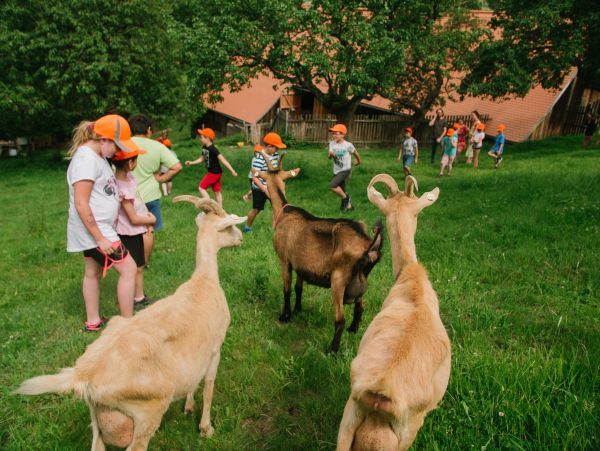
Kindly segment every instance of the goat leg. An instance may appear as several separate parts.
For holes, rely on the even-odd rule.
[[[284,302],[283,311],[279,318],[279,321],[284,322],[289,322],[291,318],[291,304],[290,300],[291,292],[291,280],[292,276],[291,271],[291,265],[287,264],[282,264],[282,276],[284,285],[283,289],[284,293]]]
[[[90,410],[92,431],[93,435],[91,451],[105,451],[105,445],[101,436],[97,418],[96,413],[96,407],[92,404],[88,404]]]
[[[354,311],[353,320],[348,330],[349,332],[354,333],[358,331],[362,317],[364,309],[363,302],[363,297],[357,297],[354,302]]]
[[[169,405],[169,399],[163,399],[145,402],[142,407],[133,412],[134,430],[133,439],[126,451],[143,451],[147,450],[149,441],[153,436],[160,425],[162,417]]]
[[[220,360],[220,350],[214,354],[209,366],[204,380],[203,401],[202,415],[199,426],[200,430],[200,435],[203,437],[210,437],[214,434],[214,429],[211,424],[210,412],[214,390],[214,384],[218,367]]]
[[[295,295],[296,299],[295,303],[294,312],[296,314],[301,312],[302,308],[302,302],[301,302],[303,287],[303,280],[301,276],[296,273]]]
[[[333,353],[337,353],[344,328],[345,322],[343,306],[343,301],[346,282],[341,274],[332,274],[332,279],[331,277],[332,298],[335,310],[335,318],[334,335],[330,350]]]
[[[194,396],[194,392],[192,391],[187,394],[184,409],[184,414],[190,414],[194,412],[195,404]]]

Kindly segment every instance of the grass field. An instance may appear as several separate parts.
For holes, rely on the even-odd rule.
[[[414,449],[484,449],[571,450],[600,448],[600,149],[580,150],[580,136],[509,146],[502,167],[496,171],[486,156],[479,171],[457,164],[452,177],[437,178],[425,152],[414,171],[422,192],[440,186],[440,200],[420,215],[416,239],[417,251],[439,296],[441,315],[453,345],[452,373],[448,390],[439,408],[427,417],[415,443]],[[333,309],[328,290],[305,286],[303,313],[288,324],[277,323],[283,296],[278,264],[271,242],[270,209],[266,209],[240,247],[222,251],[219,258],[221,279],[233,318],[223,349],[212,410],[215,436],[201,440],[197,434],[198,411],[193,418],[183,415],[183,400],[173,403],[149,447],[156,450],[334,449],[338,426],[349,391],[349,368],[363,333],[393,283],[388,241],[384,242],[384,258],[371,274],[364,319],[358,334],[344,333],[338,357],[325,354],[333,333]],[[0,159],[0,346],[0,450],[82,450],[91,446],[88,409],[82,401],[66,396],[15,397],[9,394],[23,379],[69,367],[96,336],[79,332],[85,317],[81,293],[82,257],[65,253],[68,197],[65,173],[68,164],[57,150],[37,153],[33,161]],[[162,204],[167,228],[157,235],[155,253],[146,274],[147,295],[158,298],[172,293],[194,270],[195,211],[190,204],[173,204],[167,197]],[[321,148],[290,149],[285,167],[300,166],[303,173],[286,187],[289,201],[319,216],[339,216],[339,201],[327,189],[332,167]],[[361,150],[364,163],[356,169],[350,184],[356,210],[348,216],[373,224],[380,212],[366,200],[366,186],[373,175],[385,171],[399,179],[401,172],[394,150]],[[220,148],[241,176],[224,175],[225,209],[244,216],[249,208],[240,198],[249,185],[246,176],[252,150]],[[194,193],[204,168],[185,168],[174,182],[174,194]],[[110,273],[102,284],[102,314],[116,315],[116,273]],[[198,145],[187,140],[174,147],[182,161],[197,156]]]

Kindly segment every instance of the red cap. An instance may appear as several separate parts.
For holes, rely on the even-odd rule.
[[[288,147],[283,143],[283,142],[281,138],[278,134],[274,132],[269,132],[271,133],[266,134],[263,138],[264,143],[270,145],[274,146],[280,149],[284,149]]]
[[[214,141],[216,135],[215,134],[214,130],[213,130],[210,128],[205,128],[203,129],[198,129],[197,132],[201,135],[202,135],[208,138],[212,141]]]
[[[93,129],[96,134],[107,139],[113,140],[118,148],[125,152],[132,152],[140,149],[131,139],[131,132],[129,124],[126,119],[118,115],[105,115],[93,123]]]
[[[341,124],[335,124],[333,127],[329,128],[329,131],[334,132],[339,132],[345,135],[347,134],[347,128],[345,125]]]
[[[413,132],[412,128],[408,127],[407,127],[403,130],[406,132],[408,132],[412,134]]]

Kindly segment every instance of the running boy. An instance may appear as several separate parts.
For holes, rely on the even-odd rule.
[[[403,168],[405,176],[412,175],[411,171],[411,167],[413,163],[418,163],[418,153],[419,153],[417,140],[412,137],[412,129],[408,127],[404,129],[405,133],[405,138],[400,149],[400,152],[396,161],[400,161],[401,157],[403,162]]]
[[[337,124],[328,130],[333,133],[333,140],[329,142],[328,158],[333,160],[333,170],[334,176],[330,184],[330,190],[341,198],[341,211],[345,212],[353,210],[351,202],[351,197],[346,190],[346,180],[351,176],[352,160],[352,154],[356,159],[355,166],[359,165],[361,160],[358,152],[352,143],[348,142],[344,138],[347,133],[347,129],[345,125],[341,124]]]
[[[452,165],[457,153],[457,139],[454,128],[449,128],[445,136],[442,141],[442,145],[443,153],[441,163],[441,167],[440,171],[439,176],[444,176],[444,169],[448,168],[448,176],[451,176],[452,170]]]
[[[210,197],[207,190],[210,186],[215,194],[215,199],[220,206],[224,205],[221,190],[221,181],[222,173],[221,162],[230,171],[233,176],[237,176],[237,172],[232,167],[226,159],[213,144],[215,137],[215,132],[209,128],[205,128],[197,130],[203,145],[202,154],[198,159],[184,162],[187,166],[199,164],[205,162],[208,172],[201,181],[199,185],[199,190],[203,198],[209,199]]]
[[[488,153],[488,155],[492,157],[495,161],[495,168],[498,168],[503,159],[502,155],[504,148],[505,142],[505,138],[504,134],[505,126],[504,124],[499,124],[497,128],[497,133],[494,145]]]
[[[146,153],[143,149],[130,152],[118,151],[111,160],[114,167],[118,193],[120,198],[120,207],[117,219],[116,229],[121,241],[132,257],[137,267],[134,300],[134,310],[138,310],[152,303],[154,301],[144,295],[144,275],[145,259],[143,234],[152,233],[156,218],[147,208],[137,191],[137,183],[131,172],[136,168],[138,155]]]
[[[252,195],[252,208],[247,216],[247,221],[243,231],[246,233],[252,232],[252,225],[256,217],[264,208],[266,201],[269,197],[266,181],[258,176],[256,172],[264,171],[268,171],[268,166],[262,154],[255,147],[255,151],[251,166],[252,179],[251,183]],[[277,133],[271,132],[264,136],[263,141],[265,145],[263,149],[272,166],[277,167],[279,163],[279,158],[278,149],[284,149],[288,147],[282,141],[281,137]]]

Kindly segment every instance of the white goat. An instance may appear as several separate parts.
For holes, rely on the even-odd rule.
[[[372,179],[368,188],[368,197],[385,215],[391,246],[395,282],[377,315],[367,329],[361,341],[358,353],[351,366],[351,394],[345,408],[338,435],[337,450],[406,450],[411,446],[428,412],[434,409],[445,393],[450,375],[451,355],[449,338],[439,316],[439,303],[425,270],[417,261],[414,239],[418,213],[435,202],[439,195],[438,187],[417,199],[413,192],[417,185],[413,176],[406,177],[405,192],[401,192],[393,178],[386,174],[379,174]],[[385,183],[390,193],[386,200],[373,186],[378,182]]]
[[[211,425],[210,414],[215,379],[220,359],[220,352],[230,321],[228,305],[219,281],[217,259],[217,251],[224,247],[239,246],[242,241],[242,233],[235,225],[243,223],[247,218],[227,214],[216,202],[189,196],[178,196],[173,202],[190,201],[203,211],[196,219],[198,230],[197,238],[196,269],[189,280],[180,286],[173,295],[163,299],[129,319],[118,317],[111,319],[101,336],[90,345],[72,368],[63,369],[59,374],[35,377],[22,383],[15,393],[29,395],[51,392],[60,393],[73,393],[86,401],[90,409],[93,434],[92,451],[105,450],[104,442],[133,450],[144,450],[160,424],[163,415],[173,401],[187,396],[185,412],[193,411],[194,405],[194,392],[204,378],[203,407],[200,424],[201,436],[211,436],[214,431]]]

